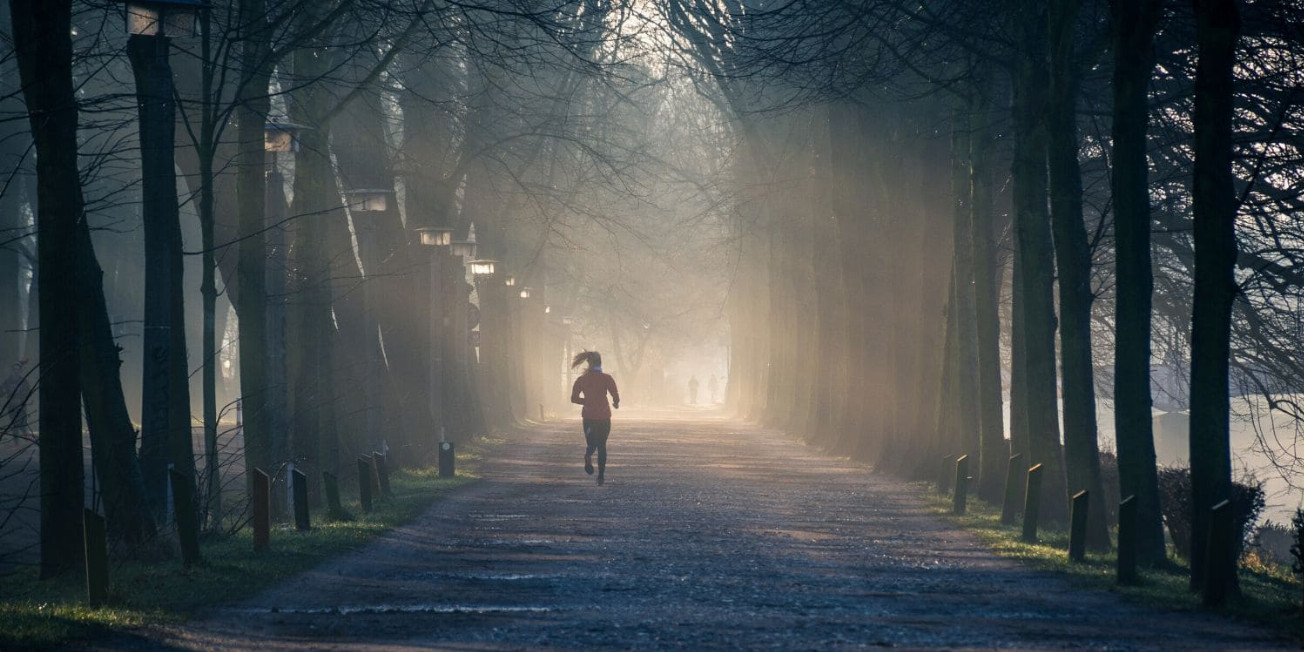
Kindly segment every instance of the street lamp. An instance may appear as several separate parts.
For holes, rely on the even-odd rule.
[[[265,284],[267,297],[266,332],[268,387],[264,395],[273,445],[271,451],[274,460],[289,459],[287,320],[287,277],[290,267],[287,263],[287,242],[284,226],[288,211],[284,179],[278,164],[278,155],[292,156],[299,151],[300,133],[309,128],[293,123],[270,120],[264,123],[264,152],[268,155],[266,161],[265,214],[267,257]],[[291,498],[282,503],[278,494],[274,505],[278,511],[291,503]],[[286,488],[291,489],[291,468],[287,466],[285,474]]]
[[[514,287],[516,284],[516,278],[513,276],[507,276],[505,280],[505,285],[508,287]]]
[[[344,190],[347,208],[358,217],[354,221],[360,251],[364,264],[363,302],[368,332],[367,343],[367,381],[364,387],[367,405],[365,421],[369,436],[380,438],[381,423],[379,379],[382,365],[381,340],[382,336],[377,307],[377,291],[374,282],[378,276],[373,264],[378,265],[381,257],[376,251],[376,225],[378,214],[388,210],[391,190],[382,188],[355,188]],[[376,443],[383,446],[385,439],[381,438]]]
[[[489,259],[482,259],[480,260],[472,260],[467,264],[470,269],[473,276],[477,278],[485,277],[494,275],[496,272],[497,261]]]
[[[448,247],[453,244],[451,240],[452,229],[441,227],[425,227],[415,229],[420,239],[420,244],[424,246],[441,247]]]
[[[310,128],[295,123],[270,121],[265,124],[265,151],[273,154],[284,153],[297,153],[300,149],[300,133]]]
[[[447,320],[442,300],[443,262],[442,252],[451,245],[452,229],[441,227],[424,227],[416,229],[421,244],[431,250],[430,273],[430,326],[429,339],[430,343],[429,370],[429,408],[433,422],[437,425],[440,443],[446,442],[446,407],[443,400],[444,392],[444,362],[443,357],[445,338],[444,330]]]
[[[389,200],[392,191],[387,189],[373,188],[351,189],[345,192],[349,207],[355,212],[383,212],[388,210]]]
[[[523,287],[519,293],[520,299],[529,299],[531,295],[531,288],[527,286]]]
[[[125,4],[127,32],[132,35],[159,37],[177,37],[194,36],[196,32],[197,19],[199,11],[208,7],[208,3],[203,0],[118,0]]]

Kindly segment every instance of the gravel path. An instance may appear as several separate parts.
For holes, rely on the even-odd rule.
[[[436,505],[418,521],[378,540],[361,552],[327,564],[239,605],[216,611],[153,642],[158,646],[203,649],[695,649],[836,649],[870,647],[1174,649],[1291,649],[1268,634],[1209,615],[1165,613],[1123,603],[1110,594],[1075,592],[1061,579],[997,557],[971,537],[925,514],[914,490],[844,460],[829,458],[778,433],[707,416],[687,418],[632,418],[618,413],[606,486],[599,487],[581,470],[582,440],[577,420],[547,424],[500,448],[481,482]]]

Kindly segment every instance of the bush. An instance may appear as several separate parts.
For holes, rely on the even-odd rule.
[[[1264,561],[1284,566],[1291,564],[1292,555],[1290,551],[1295,539],[1295,531],[1289,526],[1269,521],[1263,525],[1257,528],[1251,545]]]
[[[1186,559],[1190,559],[1191,523],[1191,480],[1189,468],[1170,467],[1158,470],[1158,481],[1162,515],[1177,553]],[[1247,483],[1233,482],[1231,500],[1234,520],[1240,535],[1235,539],[1237,559],[1246,547],[1251,534],[1265,505],[1264,491],[1261,484],[1251,478]]]

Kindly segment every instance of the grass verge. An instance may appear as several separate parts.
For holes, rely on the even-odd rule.
[[[1140,569],[1140,581],[1134,585],[1116,584],[1116,558],[1113,553],[1103,554],[1088,553],[1085,562],[1071,564],[1067,557],[1069,533],[1061,529],[1041,529],[1036,545],[1021,541],[1021,525],[1001,525],[999,508],[971,497],[967,502],[967,514],[953,515],[951,497],[936,494],[929,486],[927,492],[930,510],[948,521],[975,533],[978,538],[1001,556],[1017,559],[1037,569],[1059,572],[1080,587],[1116,593],[1131,601],[1171,611],[1218,613],[1275,630],[1296,643],[1304,643],[1304,618],[1300,606],[1301,586],[1286,567],[1256,563],[1243,564],[1240,572],[1241,596],[1222,608],[1210,609],[1203,606],[1198,595],[1188,588],[1189,569],[1185,561],[1170,553],[1170,565],[1165,569]]]
[[[232,536],[208,539],[202,543],[203,564],[187,570],[175,559],[158,562],[126,561],[114,563],[110,572],[110,597],[108,606],[88,607],[83,574],[74,572],[51,580],[39,580],[33,568],[0,579],[0,649],[51,648],[148,625],[184,622],[199,609],[234,602],[339,555],[355,550],[392,528],[408,523],[449,490],[475,481],[486,450],[503,442],[499,439],[482,438],[458,448],[458,477],[441,479],[434,468],[404,469],[391,473],[392,497],[377,503],[372,513],[362,514],[356,495],[343,506],[356,518],[350,521],[324,521],[324,507],[313,515],[311,531],[299,532],[291,526],[273,526],[270,550],[255,555],[252,551],[252,532],[247,528]]]

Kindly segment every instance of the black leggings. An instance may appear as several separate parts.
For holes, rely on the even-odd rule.
[[[583,428],[587,445],[586,456],[590,455],[596,450],[598,454],[598,474],[601,478],[604,474],[607,453],[606,445],[611,429],[611,419],[583,419]]]

